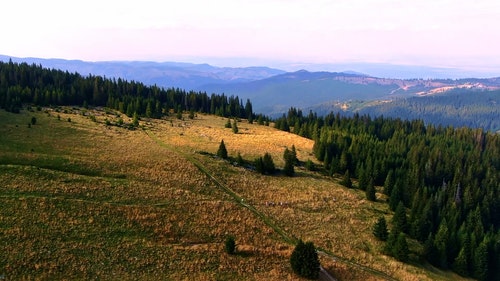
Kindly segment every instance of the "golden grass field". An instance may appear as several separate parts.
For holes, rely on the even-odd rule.
[[[459,276],[429,267],[424,268],[401,263],[380,253],[383,245],[372,237],[371,228],[378,217],[383,214],[389,222],[391,214],[379,193],[379,202],[366,201],[363,192],[340,186],[334,179],[296,167],[296,177],[264,176],[209,155],[197,153],[201,151],[215,154],[223,138],[231,158],[239,154],[249,161],[269,151],[279,169],[283,164],[282,156],[285,148],[295,145],[299,161],[314,160],[312,153],[313,141],[269,127],[240,121],[238,135],[225,127],[226,118],[198,114],[194,119],[141,120],[141,129],[133,130],[105,125],[105,120],[116,123],[118,114],[99,110],[83,111],[77,107],[15,114],[0,111],[0,257],[0,276],[7,280],[88,279],[113,280],[300,280],[291,270],[288,260],[293,248],[272,226],[278,227],[291,237],[313,241],[315,245],[337,257],[321,256],[322,265],[339,280],[378,280],[384,278],[344,262],[344,259],[381,272],[399,280],[460,280]],[[196,162],[221,183],[267,218],[267,223],[235,199],[192,163]],[[236,238],[237,255],[227,255],[224,250],[224,241],[229,234]],[[31,116],[37,117],[37,123],[29,128]],[[414,252],[422,250],[412,242]],[[126,123],[132,121],[122,115]],[[94,122],[88,115],[96,116]]]

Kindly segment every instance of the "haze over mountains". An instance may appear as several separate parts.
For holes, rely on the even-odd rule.
[[[367,64],[338,65],[351,70],[342,72],[312,72],[301,70],[292,72],[266,67],[217,67],[206,64],[198,64],[174,62],[111,61],[107,62],[88,62],[76,60],[26,58],[13,58],[6,56],[0,56],[0,60],[5,61],[35,63],[46,67],[77,72],[83,75],[89,74],[138,81],[150,85],[154,84],[167,88],[171,87],[237,96],[243,100],[251,99],[255,113],[261,113],[274,117],[280,116],[292,106],[307,112],[311,110],[321,115],[333,111],[348,115],[355,113],[405,118],[418,118],[430,123],[445,125],[479,127],[494,131],[500,130],[500,78],[462,78],[466,74],[456,69]],[[372,73],[362,73],[358,71],[368,69],[376,73],[397,74],[408,79],[374,77]],[[407,78],[419,74],[423,77],[446,77],[455,79],[437,79]]]

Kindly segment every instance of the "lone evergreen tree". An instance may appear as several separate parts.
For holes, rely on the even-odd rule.
[[[233,133],[237,134],[239,131],[237,124],[237,122],[235,119],[232,125],[232,129]]]
[[[284,174],[288,176],[293,176],[294,174],[294,162],[295,162],[294,158],[295,158],[291,151],[287,148],[286,148],[283,156],[285,163],[283,170]]]
[[[232,255],[233,254],[235,253],[236,247],[235,238],[232,236],[230,236],[226,238],[225,245],[225,249],[227,253]]]
[[[139,121],[138,117],[137,112],[134,112],[133,117],[133,125],[134,127],[138,127],[139,125]]]
[[[382,215],[375,224],[373,228],[373,233],[375,237],[382,241],[386,241],[388,238],[388,233],[387,224],[385,219]]]
[[[299,241],[291,255],[290,260],[291,266],[293,271],[297,274],[303,277],[310,279],[318,279],[320,269],[320,265],[317,253],[313,243],[309,242],[304,243],[301,239]]]
[[[223,140],[222,139],[218,149],[217,154],[218,157],[225,159],[227,159],[228,155],[228,153]]]

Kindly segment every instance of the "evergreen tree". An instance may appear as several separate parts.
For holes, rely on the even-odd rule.
[[[231,236],[230,236],[226,238],[225,243],[225,249],[227,253],[232,255],[235,254],[236,247],[235,238]]]
[[[218,149],[217,154],[217,156],[223,159],[227,159],[228,158],[228,154],[227,150],[225,146],[224,140],[221,140],[221,142]]]
[[[393,228],[392,226],[392,231],[397,233],[402,232],[407,233],[409,228],[407,220],[406,209],[402,202],[400,201],[396,209],[393,217],[392,222]]]
[[[263,161],[263,157],[259,157],[255,159],[254,163],[255,169],[258,173],[263,174],[265,174],[264,164]]]
[[[366,172],[366,169],[362,167],[357,171],[358,175],[358,189],[366,191],[364,190],[366,190],[369,183],[369,177]]]
[[[389,198],[389,205],[391,209],[391,210],[395,211],[397,207],[400,202],[403,202],[404,198],[404,196],[402,188],[403,188],[399,181],[394,185]]]
[[[283,156],[285,163],[283,170],[284,174],[288,176],[293,176],[294,174],[294,156],[291,151],[287,148],[286,148]]]
[[[291,149],[291,153],[290,157],[291,157],[293,161],[293,165],[299,165],[299,161],[297,157],[296,149],[294,145],[292,145]]]
[[[385,218],[382,216],[381,216],[374,225],[373,229],[373,233],[375,237],[382,241],[387,241],[389,233],[388,234],[387,224]]]
[[[450,235],[446,220],[444,220],[446,219],[442,220],[437,233],[434,239],[434,243],[436,250],[437,257],[439,264],[440,267],[444,268],[448,268],[448,251],[449,235]]]
[[[263,157],[263,161],[264,169],[266,174],[273,174],[275,171],[275,165],[273,161],[272,157],[269,153],[265,153]]]
[[[396,244],[399,233],[392,231],[391,231],[388,236],[384,249],[384,251],[387,255],[394,256],[393,252]]]
[[[389,170],[384,183],[384,191],[383,189],[384,194],[389,195],[391,195],[391,193],[395,183],[394,170]]]
[[[237,134],[239,130],[237,124],[237,120],[234,120],[233,124],[232,125],[232,129],[233,133]]]
[[[226,123],[225,124],[225,128],[232,128],[231,120],[228,118]]]
[[[310,279],[319,279],[320,264],[318,256],[315,248],[313,242],[307,242],[305,243],[300,239],[290,258],[290,263],[293,271],[297,274],[303,277]]]
[[[480,243],[478,247],[475,251],[474,258],[474,277],[478,279],[479,280],[487,280],[488,278],[488,249],[486,244],[484,241]]]
[[[434,242],[434,238],[431,232],[428,236],[424,244],[423,255],[428,262],[432,264],[437,266],[439,265],[439,261],[438,252],[435,246]]]
[[[459,253],[457,257],[455,259],[453,266],[454,271],[463,276],[467,276],[469,275],[469,271],[468,269],[469,265],[469,261],[467,259],[465,250],[462,248]]]
[[[244,164],[244,160],[241,155],[240,152],[238,152],[236,162],[237,160],[238,165],[242,166]]]
[[[394,246],[393,253],[394,257],[400,261],[405,262],[407,262],[409,258],[409,250],[408,245],[406,239],[406,235],[403,233],[399,233],[396,242]]]
[[[352,188],[352,182],[350,174],[350,170],[346,170],[346,171],[343,178],[341,182],[341,184],[348,188]]]
[[[372,201],[376,201],[376,190],[374,186],[373,179],[370,179],[369,184],[368,184],[365,192],[367,200]]]
[[[134,112],[133,117],[133,125],[134,127],[138,127],[139,125],[139,119],[137,113],[138,112]]]

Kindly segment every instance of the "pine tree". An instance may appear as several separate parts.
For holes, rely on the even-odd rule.
[[[254,163],[255,169],[258,173],[263,174],[265,174],[263,159],[263,157],[259,157],[255,159]]]
[[[134,127],[138,127],[139,125],[139,121],[138,117],[137,112],[134,112],[133,117],[133,125]]]
[[[291,150],[291,157],[293,161],[293,165],[299,165],[299,161],[297,157],[296,149],[294,145],[292,145]]]
[[[434,265],[438,266],[439,264],[438,252],[435,246],[434,242],[434,238],[431,232],[429,234],[424,244],[423,255],[428,262]]]
[[[457,256],[454,261],[453,268],[456,272],[463,276],[468,276],[469,273],[468,268],[468,262],[464,248],[462,248]]]
[[[368,184],[365,192],[367,200],[372,201],[376,201],[376,190],[374,186],[373,179],[370,179],[369,184]]]
[[[291,151],[287,148],[286,148],[284,152],[283,156],[285,163],[283,170],[284,174],[288,176],[293,176],[294,174],[294,157]]]
[[[385,218],[382,216],[381,216],[374,225],[373,229],[373,233],[375,237],[382,241],[387,241],[389,233],[388,235],[388,233],[387,224]]]
[[[228,254],[235,254],[236,247],[235,238],[231,236],[230,236],[226,238],[225,245],[225,249]]]
[[[242,166],[244,164],[244,160],[241,155],[240,152],[238,152],[236,162],[237,160],[238,165]]]
[[[488,251],[486,243],[484,241],[480,243],[478,247],[475,251],[474,258],[474,277],[478,279],[479,280],[487,280],[488,278]]]
[[[434,243],[436,250],[438,262],[439,262],[439,266],[443,268],[447,268],[448,266],[448,251],[449,235],[450,235],[446,220],[447,219],[442,219],[441,223],[434,239]]]
[[[290,263],[293,271],[297,274],[303,277],[310,279],[319,279],[320,264],[317,252],[312,242],[307,242],[305,243],[300,239],[290,258]]]
[[[402,232],[407,233],[408,231],[408,224],[407,220],[406,209],[402,202],[400,201],[397,207],[392,220],[392,224],[393,226],[392,231],[397,233]]]
[[[237,134],[239,131],[237,124],[237,122],[235,119],[232,125],[232,129],[233,133]]]
[[[228,158],[228,154],[227,150],[225,146],[224,140],[221,140],[221,142],[218,149],[217,154],[217,156],[221,158],[226,159]]]
[[[409,250],[408,245],[406,239],[406,235],[403,233],[399,233],[396,242],[394,246],[393,253],[394,257],[400,261],[405,262],[407,262],[409,258]]]
[[[362,167],[359,167],[361,168],[357,171],[358,175],[358,189],[366,191],[364,190],[366,190],[369,183],[369,178],[366,172],[366,169]]]
[[[350,174],[350,170],[346,170],[346,171],[343,178],[341,182],[341,184],[348,188],[352,188],[352,182]]]
[[[384,191],[383,189],[384,194],[389,195],[390,195],[394,186],[395,181],[394,174],[394,170],[389,170],[384,183]]]
[[[265,153],[262,160],[263,162],[264,168],[264,172],[267,174],[273,174],[275,171],[275,165],[273,161],[272,157],[269,153]]]

